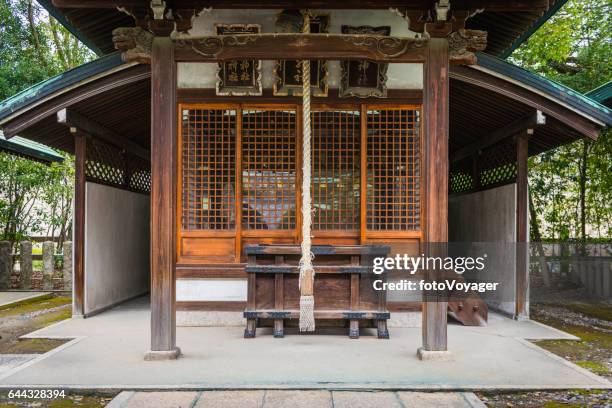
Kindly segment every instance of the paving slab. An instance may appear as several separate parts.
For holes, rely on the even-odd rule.
[[[198,392],[186,392],[177,391],[173,392],[137,392],[124,404],[124,408],[191,408],[198,395]]]
[[[31,292],[9,291],[0,291],[0,308],[16,303],[48,295],[51,292]]]
[[[0,354],[0,375],[24,364],[34,359],[40,355],[36,354]]]
[[[473,393],[462,393],[434,392],[430,393],[420,392],[397,392],[398,396],[405,408],[437,408],[441,407],[450,408],[481,408],[479,407],[486,408],[485,404],[478,399]]]
[[[361,392],[339,391],[332,392],[333,398],[333,408],[367,408],[374,407],[397,408],[404,408],[395,392]]]
[[[556,338],[573,339],[570,335],[530,321],[515,321],[491,313],[489,325],[484,327],[448,326],[450,360],[425,362],[417,359],[416,350],[421,344],[421,330],[417,328],[396,328],[390,331],[391,339],[378,340],[373,330],[365,330],[359,340],[348,339],[345,332],[316,335],[287,334],[284,339],[275,339],[266,330],[259,330],[256,339],[243,339],[243,327],[177,327],[177,344],[184,353],[178,360],[146,362],[143,358],[150,344],[150,316],[147,298],[141,298],[87,319],[74,318],[38,331],[33,336],[75,339],[20,368],[0,374],[0,388],[52,385],[76,389],[189,389],[208,390],[231,389],[323,389],[346,390],[443,390],[610,388],[610,382],[541,349],[524,339]]]
[[[246,391],[238,390],[232,391],[206,391],[202,392],[194,408],[259,408],[263,406],[265,391],[261,390]]]
[[[332,402],[331,393],[327,391],[317,390],[302,391],[290,390],[271,390],[266,392],[263,407],[268,408],[282,408],[286,407],[297,408],[310,408],[314,407],[321,408],[332,408]]]

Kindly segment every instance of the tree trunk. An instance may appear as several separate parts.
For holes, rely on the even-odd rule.
[[[587,171],[587,160],[589,152],[589,148],[590,144],[585,138],[582,142],[582,153],[579,176],[580,176],[579,182],[580,198],[580,216],[581,240],[583,243],[586,242],[586,193]]]
[[[529,190],[529,205],[530,221],[531,229],[536,247],[537,248],[539,264],[543,282],[545,287],[550,287],[552,282],[550,271],[546,262],[545,257],[544,249],[543,248],[537,215],[531,193]]]

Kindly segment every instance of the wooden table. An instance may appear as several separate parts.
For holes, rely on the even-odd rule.
[[[317,325],[323,321],[348,323],[350,338],[358,338],[360,327],[377,327],[378,338],[389,338],[387,324],[390,314],[386,305],[386,292],[373,290],[373,280],[386,280],[385,274],[377,275],[372,273],[372,258],[388,256],[389,247],[384,245],[355,245],[353,246],[313,246],[315,275],[314,286],[315,309],[314,313]],[[245,271],[248,275],[248,285],[247,306],[243,316],[247,319],[244,338],[255,338],[256,327],[270,325],[274,327],[274,337],[283,338],[285,321],[299,320],[299,304],[300,294],[298,285],[300,249],[300,245],[252,245],[245,248],[248,261]]]

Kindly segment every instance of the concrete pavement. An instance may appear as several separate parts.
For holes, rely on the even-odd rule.
[[[415,351],[421,344],[421,328],[397,328],[390,330],[391,339],[377,340],[374,330],[368,328],[358,340],[349,340],[344,329],[338,334],[304,335],[288,333],[284,339],[274,339],[269,329],[260,329],[255,339],[243,339],[243,327],[178,327],[177,344],[185,354],[176,361],[144,361],[143,357],[149,346],[150,319],[147,298],[141,298],[87,319],[75,318],[35,332],[27,337],[69,338],[73,340],[23,365],[0,375],[0,387],[54,386],[77,389],[147,389],[152,390],[281,389],[384,390],[436,390],[611,388],[609,382],[534,345],[524,339],[576,339],[568,334],[531,321],[515,321],[491,313],[487,327],[469,327],[449,325],[448,335],[451,357],[449,361],[419,361]]]

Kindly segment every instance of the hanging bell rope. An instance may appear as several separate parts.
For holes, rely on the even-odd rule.
[[[314,306],[314,269],[312,263],[313,256],[311,238],[312,209],[311,202],[311,136],[310,101],[311,97],[310,76],[310,60],[302,60],[302,82],[303,88],[302,92],[303,104],[302,118],[303,122],[303,155],[302,170],[303,174],[302,185],[302,234],[299,284],[300,292],[300,308],[299,327],[300,331],[315,331]],[[309,10],[302,11],[303,19],[303,33],[310,33],[310,15]]]

